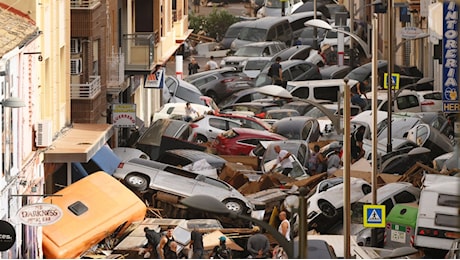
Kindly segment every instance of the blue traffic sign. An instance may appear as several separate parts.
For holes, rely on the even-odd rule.
[[[385,209],[385,205],[364,205],[363,208],[363,223],[364,227],[385,227],[385,213],[384,215]]]

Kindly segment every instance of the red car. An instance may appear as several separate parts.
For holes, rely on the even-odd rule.
[[[247,115],[240,114],[234,113],[236,114],[228,113],[220,113],[216,115],[218,116],[228,118],[241,122],[243,127],[245,128],[249,128],[259,130],[266,130],[271,131],[271,126],[260,119],[256,117]]]
[[[278,134],[263,130],[258,130],[246,128],[233,128],[218,135],[212,145],[218,155],[249,155],[250,151],[261,141],[284,140],[288,139]]]

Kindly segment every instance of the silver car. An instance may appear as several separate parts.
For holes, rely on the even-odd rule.
[[[250,214],[253,209],[252,203],[238,191],[226,182],[199,174],[191,172],[159,162],[138,158],[134,158],[120,165],[113,175],[116,178],[124,182],[126,186],[135,191],[146,191],[149,189],[157,193],[162,192],[177,198],[177,200],[191,196],[198,195],[211,195],[225,204],[227,208],[241,214]]]

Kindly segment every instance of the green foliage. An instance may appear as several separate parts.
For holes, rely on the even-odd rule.
[[[240,21],[237,17],[222,9],[213,8],[212,12],[207,16],[200,15],[196,15],[192,12],[189,16],[189,28],[194,29],[193,33],[197,33],[201,30],[200,25],[202,28],[206,33],[207,36],[218,39],[222,38],[229,26],[236,22]]]

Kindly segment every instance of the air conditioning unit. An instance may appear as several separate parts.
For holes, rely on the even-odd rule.
[[[80,59],[71,59],[71,64],[70,71],[72,75],[82,74],[82,60]]]
[[[52,121],[50,120],[42,120],[37,123],[36,128],[36,146],[39,147],[47,147],[51,145],[53,140],[52,127]]]
[[[71,46],[70,48],[71,54],[78,54],[82,52],[82,48],[80,39],[76,38],[72,38],[71,41]]]

